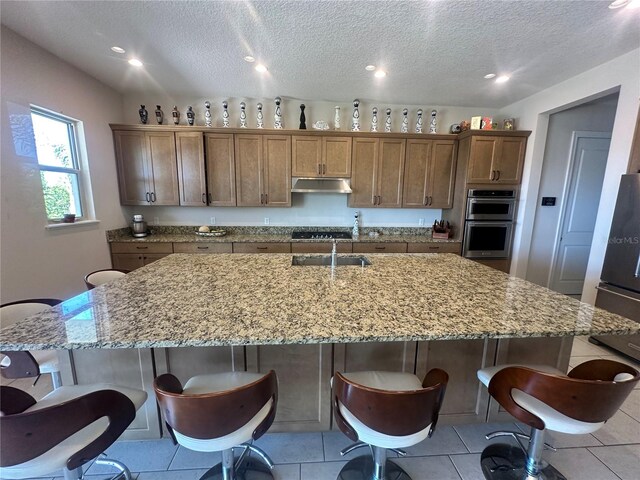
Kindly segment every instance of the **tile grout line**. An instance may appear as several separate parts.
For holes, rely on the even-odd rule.
[[[457,430],[455,425],[452,425],[452,428],[465,447],[466,448],[468,453],[472,453],[470,450],[469,446],[466,443],[460,434]]]
[[[615,477],[622,480],[620,476],[615,472],[603,461],[599,458],[592,452],[591,451],[589,447],[587,447],[586,450],[599,462],[604,465],[606,469],[610,471]]]

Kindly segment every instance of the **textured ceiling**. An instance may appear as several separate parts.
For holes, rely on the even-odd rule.
[[[1,1],[0,19],[6,26],[119,91],[198,96],[271,97],[277,95],[293,98],[345,102],[357,97],[387,103],[491,107],[505,106],[640,46],[640,9],[608,10],[609,1],[424,1],[402,2],[347,1],[175,1],[171,2],[141,1]],[[260,75],[242,57],[252,55],[269,66],[268,74]],[[511,74],[513,80],[503,85],[482,78],[490,72]],[[389,72],[387,78],[377,79],[363,67],[374,63]],[[142,70],[128,65],[125,61],[131,53],[145,62]],[[127,49],[126,56],[109,51],[114,44]]]

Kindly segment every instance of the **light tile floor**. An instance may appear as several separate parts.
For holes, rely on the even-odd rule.
[[[570,480],[640,480],[640,387],[634,391],[618,413],[601,429],[592,435],[570,435],[549,433],[548,442],[559,448],[557,452],[545,452],[545,457]],[[500,424],[475,424],[455,426],[440,425],[433,437],[407,450],[408,457],[395,460],[416,480],[484,480],[480,468],[480,453],[489,442],[483,437],[487,432],[502,429],[527,431],[523,424],[516,423]],[[353,453],[344,458],[338,452],[351,442],[339,431],[321,433],[267,434],[256,443],[267,451],[276,464],[273,476],[278,480],[334,480],[347,459],[360,455],[362,451]],[[106,453],[128,465],[137,480],[197,480],[210,467],[220,461],[220,455],[194,452],[173,445],[168,439],[150,441],[119,441]],[[618,359],[625,362],[631,361],[617,357],[611,350],[588,343],[587,338],[578,337],[574,341],[570,364],[571,368],[593,358]],[[46,375],[32,389],[30,380],[18,380],[11,384],[41,396],[52,387]],[[85,478],[100,480],[106,478],[107,470],[94,464],[89,467]]]

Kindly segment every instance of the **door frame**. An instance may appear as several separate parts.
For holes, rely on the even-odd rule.
[[[574,130],[572,134],[567,167],[563,184],[562,197],[560,201],[560,213],[556,229],[550,268],[547,280],[547,288],[552,289],[552,284],[555,272],[558,267],[559,252],[560,248],[561,236],[566,218],[566,210],[569,192],[574,172],[575,163],[574,156],[577,148],[578,140],[582,138],[606,138],[611,140],[612,132]],[[591,244],[593,244],[593,236]],[[604,183],[604,176],[602,180]]]

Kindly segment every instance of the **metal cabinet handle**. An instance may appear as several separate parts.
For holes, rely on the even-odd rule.
[[[205,204],[206,204],[206,193],[202,193],[202,203]]]
[[[378,246],[377,246],[375,247],[373,247],[377,250],[384,250],[387,248],[383,246],[382,247]]]
[[[429,246],[428,249],[433,250],[439,250],[440,247],[438,246]]]
[[[500,170],[496,170],[497,176],[495,180],[498,181],[500,178],[501,174]]]
[[[321,166],[319,163],[317,167],[318,172],[316,173],[321,174]]]
[[[265,246],[261,247],[259,246],[257,247],[256,248],[256,249],[261,250],[266,250],[269,248]]]
[[[326,174],[326,164],[323,164],[322,167],[322,174]]]
[[[490,179],[492,181],[494,180],[495,172],[495,170],[491,170],[491,174]]]
[[[208,202],[211,203],[212,203],[212,194],[210,193],[207,194]]]
[[[268,203],[268,195],[266,192],[264,195],[264,204],[267,205]]]
[[[153,200],[151,200],[154,204],[156,201],[156,196],[155,192],[151,192],[151,199]]]
[[[381,196],[379,195],[376,197],[378,198],[378,202],[377,205],[380,205],[381,203]]]
[[[423,205],[426,206],[427,206],[428,202],[428,196],[425,196],[424,198]]]
[[[264,204],[264,194],[261,194],[260,197],[260,203],[263,204]]]
[[[149,249],[148,248],[148,246],[137,246],[136,249],[143,250]]]
[[[427,197],[429,198],[429,201],[428,205],[431,206],[433,201],[432,198],[432,196]]]
[[[203,250],[207,250],[210,248],[207,246],[198,246],[197,249]]]
[[[147,202],[150,202],[150,196],[149,192],[146,192],[145,197]]]

